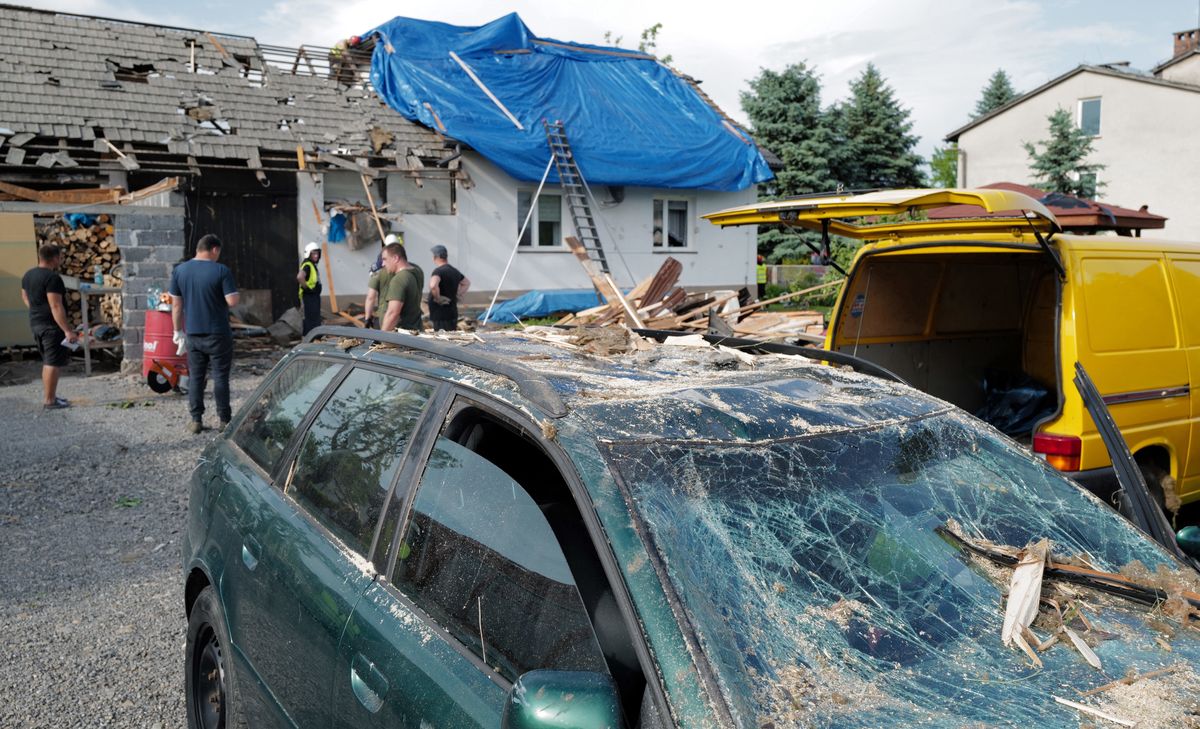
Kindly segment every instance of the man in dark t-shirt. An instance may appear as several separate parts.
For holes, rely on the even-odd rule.
[[[203,431],[202,419],[204,408],[203,398],[207,378],[211,369],[214,390],[213,395],[222,430],[231,419],[229,383],[233,351],[232,330],[229,323],[229,308],[237,305],[240,296],[229,268],[218,262],[222,242],[214,235],[208,234],[199,239],[194,258],[176,266],[171,276],[169,291],[171,296],[175,343],[180,347],[180,354],[186,348],[188,360],[190,421],[187,427],[194,434]]]
[[[431,250],[435,267],[430,276],[428,306],[431,323],[434,330],[456,330],[458,317],[457,305],[469,288],[470,280],[448,262],[448,251],[444,245],[434,245]]]
[[[66,290],[62,278],[56,271],[62,259],[62,253],[58,246],[49,243],[38,248],[39,265],[25,273],[22,279],[22,299],[30,311],[30,326],[39,352],[43,360],[42,374],[44,394],[43,408],[48,409],[58,409],[69,407],[70,403],[56,394],[60,374],[59,369],[69,363],[70,352],[61,342],[75,343],[79,337],[68,324],[64,301]]]

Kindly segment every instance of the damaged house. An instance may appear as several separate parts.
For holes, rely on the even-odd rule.
[[[502,289],[508,294],[543,288],[590,288],[590,282],[563,241],[574,232],[569,201],[553,173],[537,197],[538,178],[512,166],[511,142],[492,144],[513,126],[501,113],[464,127],[476,106],[509,89],[495,72],[520,72],[524,61],[567,63],[579,79],[573,88],[547,88],[541,111],[516,98],[501,101],[526,118],[521,144],[545,143],[542,117],[563,121],[585,177],[595,176],[592,208],[618,284],[627,285],[657,270],[665,253],[680,257],[688,286],[741,286],[753,281],[755,238],[752,230],[722,231],[700,223],[700,213],[755,200],[755,185],[771,175],[750,137],[710,102],[695,83],[644,54],[536,39],[514,14],[463,34],[457,45],[429,32],[440,24],[395,19],[349,49],[270,47],[249,37],[0,5],[0,183],[0,211],[67,212],[30,193],[79,188],[140,189],[178,177],[178,188],[139,203],[162,217],[145,231],[128,230],[114,214],[126,285],[126,357],[138,358],[137,314],[151,285],[164,286],[172,264],[191,254],[200,235],[214,232],[227,244],[222,255],[260,315],[276,317],[296,302],[295,271],[305,242],[327,241],[326,294],[352,299],[365,295],[366,275],[383,233],[401,232],[416,262],[428,268],[428,247],[443,243],[482,296],[496,286],[524,218],[532,221]],[[382,54],[420,70],[426,49],[440,56],[430,73],[443,73],[451,96],[424,98],[420,114],[407,113]],[[631,65],[662,89],[658,97],[590,95],[587,75],[602,63],[617,69]],[[702,130],[720,144],[680,151],[662,138],[662,129]],[[428,35],[428,44],[395,44],[413,33]],[[637,160],[657,167],[650,176]]]

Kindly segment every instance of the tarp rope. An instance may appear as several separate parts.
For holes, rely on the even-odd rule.
[[[531,201],[529,209],[515,241],[484,318],[483,325],[487,324],[491,316],[499,294],[510,268],[521,241],[525,233],[534,213],[537,209],[538,201],[555,160],[552,154]]]

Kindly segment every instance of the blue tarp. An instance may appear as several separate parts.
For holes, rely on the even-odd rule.
[[[488,321],[500,323],[516,323],[518,319],[546,316],[558,312],[575,312],[604,304],[604,299],[593,289],[559,289],[555,290],[537,290],[531,291],[515,299],[499,303],[494,307]],[[486,313],[478,316],[478,321],[483,321]]]
[[[399,114],[468,144],[519,181],[540,181],[550,156],[542,120],[562,121],[582,174],[592,184],[737,191],[772,178],[772,172],[745,130],[727,127],[719,113],[678,75],[646,53],[571,43],[536,38],[515,12],[482,26],[469,27],[398,17],[365,34],[379,34],[372,60],[371,81],[378,94]],[[519,130],[452,57],[453,51],[525,128]],[[553,169],[549,180],[558,181]]]

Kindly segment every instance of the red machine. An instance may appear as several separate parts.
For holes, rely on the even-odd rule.
[[[177,347],[173,340],[173,324],[170,312],[151,310],[145,313],[142,374],[146,378],[148,386],[155,392],[162,394],[178,388],[182,379],[188,375],[186,355],[177,355]]]

